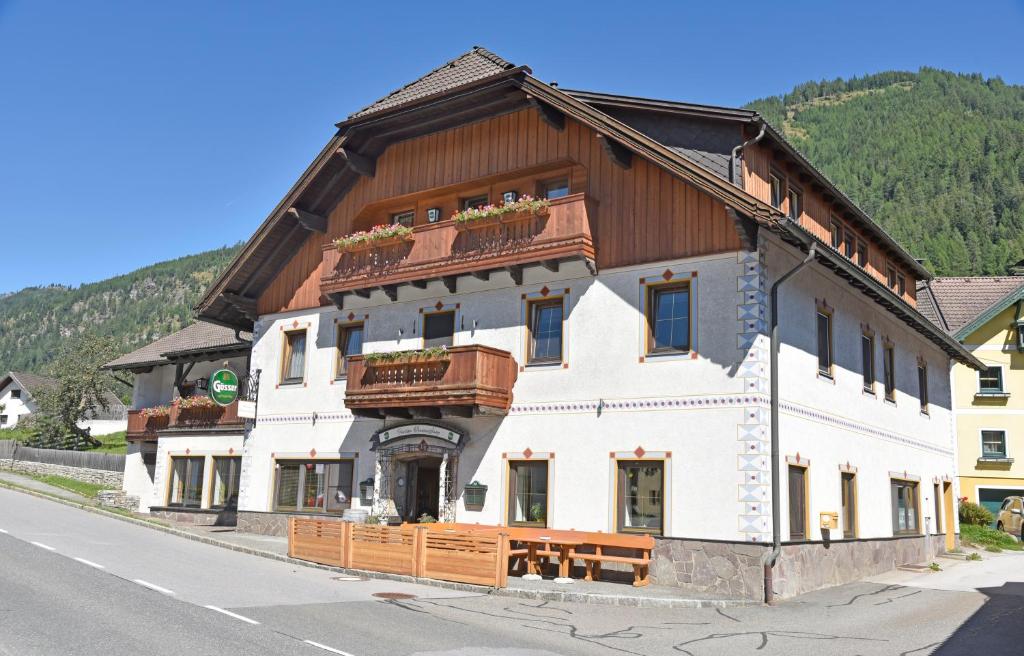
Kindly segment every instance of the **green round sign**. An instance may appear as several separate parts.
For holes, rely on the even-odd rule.
[[[239,382],[237,374],[229,369],[220,369],[211,375],[209,381],[209,396],[216,403],[221,406],[227,406],[233,403],[237,400],[239,387]]]

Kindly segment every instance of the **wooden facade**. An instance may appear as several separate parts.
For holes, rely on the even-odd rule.
[[[788,215],[790,211],[790,200],[786,191],[791,188],[799,192],[802,202],[798,219],[800,225],[825,244],[831,245],[833,222],[840,224],[845,239],[863,242],[868,248],[868,257],[865,270],[877,280],[888,285],[888,271],[891,266],[905,281],[902,299],[912,305],[916,305],[916,275],[898,260],[897,256],[848,217],[827,197],[827,193],[806,175],[802,175],[792,166],[779,161],[773,155],[772,150],[759,144],[752,144],[745,148],[743,160],[743,176],[745,190],[763,202],[771,204],[771,185],[769,179],[772,172],[783,181],[781,211]]]
[[[596,132],[567,117],[561,131],[543,120],[537,110],[530,108],[392,144],[377,160],[375,176],[362,178],[330,213],[326,234],[313,233],[258,298],[259,315],[325,306],[320,283],[324,274],[324,246],[337,238],[385,220],[393,213],[415,209],[417,225],[426,221],[425,208],[441,207],[442,224],[458,209],[460,200],[484,193],[496,204],[505,190],[534,195],[540,182],[561,176],[569,177],[571,193],[583,193],[596,207],[591,222],[598,269],[738,250],[743,246],[724,204],[640,157],[633,157],[627,167],[613,161]]]

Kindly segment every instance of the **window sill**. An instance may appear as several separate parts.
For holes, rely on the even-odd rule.
[[[302,387],[306,384],[304,380],[290,380],[288,381],[283,381],[279,382],[277,386],[280,388],[289,387]]]
[[[816,376],[818,380],[834,385],[837,384],[833,376],[833,375],[818,371]]]
[[[976,392],[974,396],[977,399],[1006,399],[1011,395],[1007,392]]]
[[[897,405],[896,401],[893,399],[888,398],[884,398],[884,403],[893,407],[896,407]]]
[[[524,365],[525,370],[536,370],[540,371],[549,370],[559,370],[563,368],[563,361],[543,361],[541,362],[534,362]]]
[[[865,396],[870,397],[877,400],[877,393],[872,389],[862,388],[862,395]]]
[[[644,355],[644,360],[647,361],[658,360],[662,361],[685,360],[691,360],[694,356],[694,352],[690,350],[685,351],[671,351],[649,352]]]
[[[928,410],[922,409],[919,414],[923,417],[929,419],[931,418],[930,412]]]
[[[977,464],[982,465],[986,464],[991,465],[1011,465],[1014,463],[1014,459],[1009,457],[986,457],[985,456],[977,458]]]

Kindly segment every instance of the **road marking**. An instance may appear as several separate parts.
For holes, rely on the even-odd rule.
[[[309,640],[304,640],[303,642],[334,654],[338,654],[342,656],[354,656],[351,654],[331,647]]]
[[[31,544],[49,551],[56,551],[56,548],[47,545],[39,542],[33,541],[32,540]]]
[[[211,605],[207,605],[204,607],[234,618],[254,625],[258,625],[261,623],[254,620],[221,608]]]
[[[0,529],[0,533],[5,534],[9,534],[7,530],[3,529]]]
[[[138,584],[144,587],[169,595],[174,595],[175,593],[170,590],[145,581],[140,579],[134,579],[133,581]]]
[[[99,564],[79,557],[75,557],[74,560],[92,567],[100,569],[105,569],[105,566]]]

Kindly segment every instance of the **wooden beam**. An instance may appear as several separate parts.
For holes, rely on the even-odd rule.
[[[488,281],[490,277],[490,270],[480,270],[478,271],[474,271],[472,275],[476,278],[483,281]]]
[[[445,276],[441,278],[444,285],[447,289],[449,293],[453,294],[457,293],[457,276]]]
[[[531,96],[528,96],[530,105],[537,110],[542,120],[551,127],[558,131],[564,131],[565,127],[565,115],[560,111],[548,104],[540,101]]]
[[[307,230],[322,233],[326,233],[327,227],[327,218],[316,214],[293,207],[286,212],[290,215],[301,225]]]
[[[512,265],[505,268],[512,278],[512,279],[517,286],[523,284],[523,265]]]
[[[398,286],[394,284],[380,286],[384,293],[392,302],[396,302],[398,299]]]
[[[328,299],[339,309],[344,309],[344,304],[345,292],[335,292],[327,294]]]
[[[622,168],[627,169],[631,168],[632,158],[632,152],[617,142],[604,135],[598,134],[596,136],[611,161]]]
[[[560,266],[560,262],[556,259],[551,260],[546,260],[539,263],[546,269],[554,273],[558,273]]]
[[[244,296],[231,292],[223,292],[222,296],[226,302],[233,306],[236,310],[248,319],[252,321],[256,321],[258,317],[257,310],[257,303],[256,299]]]
[[[369,299],[372,293],[372,289],[360,288],[352,291],[355,295],[365,299]]]
[[[342,147],[337,150],[337,154],[346,161],[351,169],[360,175],[371,178],[375,176],[375,167],[376,159],[363,155],[352,150]]]
[[[426,289],[428,285],[429,280],[413,280],[410,284],[414,287],[420,289]]]

